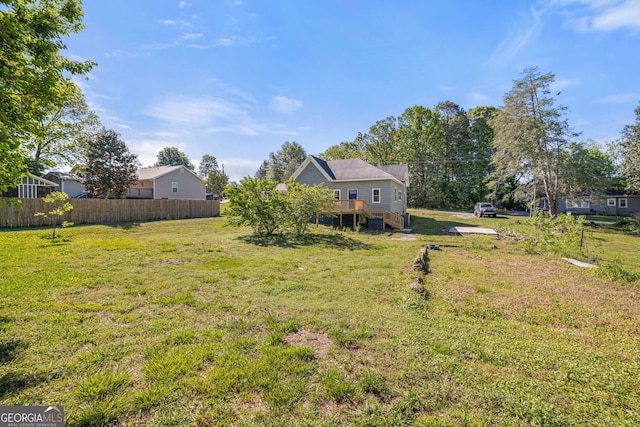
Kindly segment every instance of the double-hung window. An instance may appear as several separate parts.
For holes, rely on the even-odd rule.
[[[373,188],[372,191],[372,203],[381,203],[381,192],[380,188]]]

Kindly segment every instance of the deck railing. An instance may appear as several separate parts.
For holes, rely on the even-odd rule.
[[[319,211],[320,214],[362,214],[370,218],[379,218],[383,220],[383,226],[387,224],[394,228],[403,228],[404,224],[404,216],[387,211],[384,207],[371,205],[362,200],[356,199],[352,199],[350,200],[332,200],[324,208]]]

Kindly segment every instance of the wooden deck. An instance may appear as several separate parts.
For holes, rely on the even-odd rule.
[[[393,228],[399,229],[404,227],[404,216],[390,212],[385,209],[381,206],[373,206],[362,200],[334,200],[327,204],[327,206],[319,211],[318,214],[354,215],[354,225],[356,222],[356,216],[360,214],[364,215],[368,218],[378,218],[383,220],[383,229],[388,225]]]

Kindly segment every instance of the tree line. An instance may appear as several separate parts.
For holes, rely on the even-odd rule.
[[[525,69],[505,96],[501,107],[481,106],[466,111],[452,101],[441,102],[431,108],[417,105],[406,109],[402,114],[377,121],[364,133],[358,133],[353,140],[330,146],[318,156],[326,160],[358,157],[375,165],[406,163],[409,168],[411,184],[407,202],[414,207],[451,208],[467,209],[477,200],[488,199],[507,209],[538,202],[547,205],[554,216],[559,197],[597,194],[608,187],[640,192],[640,105],[635,110],[635,122],[624,127],[618,140],[612,141],[606,151],[573,130],[566,119],[566,107],[556,104],[556,96],[550,92],[555,75],[533,68]],[[115,132],[103,128],[97,115],[88,108],[85,98],[73,78],[87,75],[97,64],[91,61],[76,61],[63,56],[65,38],[83,29],[81,1],[42,2],[33,0],[4,0],[0,13],[0,156],[0,193],[18,185],[26,170],[38,175],[46,169],[64,165],[81,165],[75,169],[86,175],[89,186],[95,193],[121,195],[137,164],[137,157],[131,154]],[[307,156],[305,150],[297,142],[285,142],[279,151],[270,154],[256,173],[256,177],[285,182]],[[210,192],[222,192],[228,178],[213,156],[205,155],[200,164],[200,173]],[[182,164],[194,171],[189,159],[175,147],[167,147],[159,153],[157,165]]]
[[[102,127],[99,117],[89,108],[82,92],[72,78],[87,75],[97,64],[92,61],[75,61],[62,56],[65,49],[64,38],[83,30],[81,0],[66,0],[58,2],[44,2],[32,0],[6,0],[0,2],[0,102],[0,194],[17,185],[26,171],[38,176],[50,169],[67,166],[84,178],[85,187],[93,196],[122,198],[128,187],[137,180],[136,174],[139,164],[136,155],[132,154],[116,132]],[[228,177],[214,156],[206,154],[202,159],[198,170],[207,191],[220,194],[228,182]],[[195,168],[187,156],[175,147],[166,147],[158,153],[156,166],[183,165],[195,172]]]
[[[629,191],[640,191],[640,106],[635,110],[636,122],[623,128],[620,140],[612,141],[605,150],[592,141],[580,139],[581,134],[572,129],[566,117],[567,107],[558,105],[551,89],[555,76],[551,73],[542,73],[534,66],[523,70],[520,77],[505,96],[501,107],[479,106],[466,111],[452,101],[441,102],[432,108],[417,105],[406,109],[399,117],[390,116],[373,124],[366,133],[358,133],[354,140],[332,145],[317,156],[325,160],[360,158],[374,165],[406,163],[409,169],[411,185],[408,194],[408,204],[413,207],[468,209],[477,201],[489,200],[504,208],[547,208],[551,216],[556,216],[559,197],[594,197],[608,189],[625,189]],[[285,142],[280,150],[269,155],[256,173],[256,177],[283,181],[288,179],[306,156],[304,149],[297,142]]]

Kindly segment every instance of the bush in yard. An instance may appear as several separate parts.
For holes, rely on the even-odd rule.
[[[284,213],[284,225],[285,229],[292,232],[298,237],[303,236],[307,230],[310,224],[310,220],[315,217],[319,209],[326,205],[328,202],[334,198],[333,192],[324,186],[319,185],[309,186],[289,180],[286,184],[286,203],[287,207]]]
[[[48,213],[42,212],[35,213],[35,216],[43,216],[51,219],[51,223],[53,227],[51,238],[54,239],[57,237],[56,233],[58,225],[59,226],[65,227],[73,225],[73,223],[65,221],[60,222],[62,216],[67,212],[73,209],[73,207],[69,201],[68,203],[69,196],[64,192],[53,191],[43,198],[44,202],[53,206]],[[59,220],[55,220],[57,216]]]
[[[225,194],[229,201],[230,207],[227,212],[230,225],[248,225],[254,228],[256,233],[265,233],[270,236],[278,229],[292,233],[299,237],[303,236],[308,229],[310,222],[315,216],[318,210],[334,197],[332,191],[323,186],[309,186],[289,180],[286,184],[286,190],[277,190],[275,182],[267,179],[246,177],[238,184],[234,183],[226,187]]]
[[[532,252],[546,251],[558,253],[566,256],[578,253],[582,253],[583,249],[584,229],[585,216],[574,217],[571,215],[558,214],[555,218],[550,218],[548,213],[538,211],[532,215],[531,224],[533,225],[534,235],[527,238],[525,244],[528,250]]]
[[[256,233],[271,235],[282,225],[286,208],[286,197],[284,193],[276,189],[276,182],[265,179],[258,179],[246,176],[239,184],[233,183],[225,188],[225,193],[230,205],[227,211],[229,218],[229,223],[233,225],[247,225],[252,227]]]

